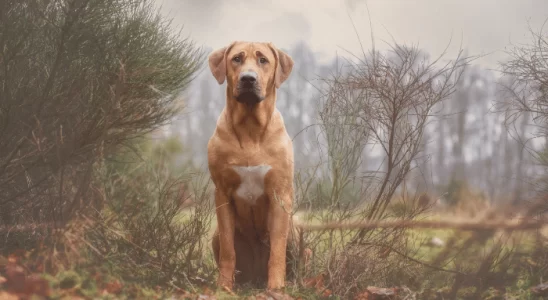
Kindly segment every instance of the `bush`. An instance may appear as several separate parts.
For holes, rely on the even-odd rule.
[[[120,147],[130,146],[133,139],[149,132],[168,122],[179,109],[176,101],[179,91],[186,87],[201,64],[202,54],[189,39],[182,39],[160,15],[151,0],[6,0],[0,4],[0,75],[0,224],[5,226],[31,222],[47,223],[60,228],[80,212],[94,211],[86,208],[90,205],[100,206],[101,196],[93,185],[95,165]]]
[[[126,280],[137,282],[145,282],[151,286],[171,283],[177,286],[185,286],[190,282],[198,283],[205,280],[210,281],[214,269],[206,250],[209,246],[205,238],[210,232],[213,215],[209,178],[190,171],[170,170],[176,156],[181,154],[181,149],[174,140],[168,140],[163,143],[151,147],[140,143],[140,160],[135,160],[136,153],[123,153],[112,158],[114,162],[125,161],[125,164],[116,163],[116,167],[106,164],[102,167],[103,173],[99,179],[104,187],[106,206],[102,213],[87,223],[82,235],[88,252],[96,263],[102,264],[106,263],[114,274]],[[183,210],[184,205],[190,197],[195,205],[189,210]],[[166,153],[165,150],[170,148],[175,151]]]

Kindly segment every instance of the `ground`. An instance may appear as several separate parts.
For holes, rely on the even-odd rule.
[[[6,257],[0,257],[0,299],[17,299],[17,295],[22,296],[34,294],[36,299],[46,299],[38,295],[47,296],[51,299],[230,299],[269,299],[262,290],[242,289],[235,290],[236,294],[216,289],[212,282],[207,282],[189,285],[182,288],[170,283],[161,286],[153,287],[146,283],[122,279],[114,275],[106,262],[104,266],[91,266],[83,264],[76,268],[62,270],[53,275],[41,271],[39,256],[32,252],[19,251]],[[454,235],[455,230],[407,230],[408,241],[412,242],[417,251],[412,253],[412,258],[418,261],[429,261],[445,250],[444,245],[432,242],[432,238],[436,238],[445,243]],[[303,279],[303,286],[299,287],[290,284],[286,289],[287,295],[294,299],[340,299],[330,291],[321,274]],[[526,278],[522,278],[506,289],[508,299],[534,299],[531,288],[539,283],[528,282]],[[521,247],[522,251],[533,247],[533,240],[530,234],[523,234],[508,242],[505,247]],[[375,290],[374,293],[391,293],[395,292],[413,294],[412,290],[404,290],[405,287],[395,285],[379,287],[389,290]],[[503,299],[496,295],[501,291],[493,290],[483,299]],[[356,299],[381,299],[364,296],[369,292],[365,289],[361,294],[362,298],[356,297]],[[450,217],[446,215],[431,215],[429,219],[440,219]],[[438,286],[435,292],[440,293],[450,287]],[[465,240],[472,233],[462,233],[461,239]],[[493,244],[486,243],[481,251],[489,248]],[[548,289],[540,284],[537,289]],[[534,266],[534,261],[524,261]],[[455,268],[449,264],[446,268]],[[299,219],[306,219],[302,215]],[[548,237],[548,232],[543,233]],[[211,226],[215,226],[214,221]],[[501,237],[497,236],[494,240]],[[398,288],[393,290],[389,288]]]

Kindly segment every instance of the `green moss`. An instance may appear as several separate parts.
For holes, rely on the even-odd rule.
[[[81,277],[80,276],[77,272],[70,270],[69,271],[65,271],[58,274],[59,283],[59,287],[62,289],[71,289],[76,287],[80,285],[82,281]]]

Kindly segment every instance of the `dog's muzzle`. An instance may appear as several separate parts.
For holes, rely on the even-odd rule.
[[[237,88],[238,94],[237,92],[236,99],[237,101],[248,105],[252,105],[260,102],[265,98],[261,96],[260,88],[258,82],[258,73],[251,71],[240,72]]]

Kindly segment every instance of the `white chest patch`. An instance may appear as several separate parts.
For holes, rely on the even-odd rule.
[[[232,168],[237,172],[240,177],[241,182],[236,192],[237,196],[251,205],[255,205],[258,198],[262,196],[265,193],[264,188],[264,178],[267,173],[272,167],[268,165],[258,165],[256,166],[233,166]]]

